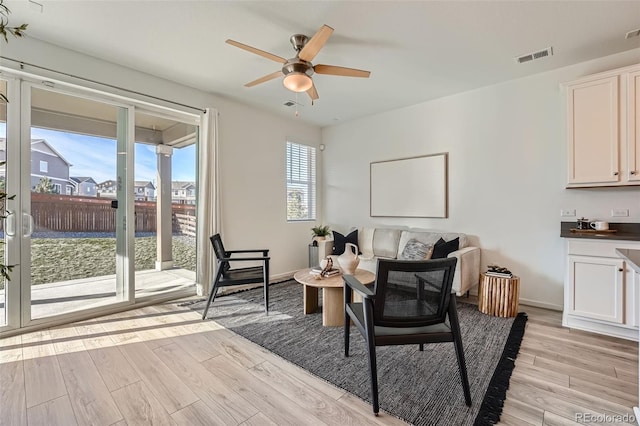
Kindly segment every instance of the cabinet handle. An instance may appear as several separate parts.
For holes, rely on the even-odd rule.
[[[619,174],[619,172],[614,172],[613,174],[614,176],[618,176]]]
[[[636,171],[630,171],[631,176],[632,175],[635,175],[636,173]]]
[[[623,272],[624,269],[622,268],[618,268],[619,273],[620,272]]]

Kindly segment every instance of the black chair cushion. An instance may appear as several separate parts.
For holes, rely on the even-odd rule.
[[[375,326],[375,330],[374,333],[376,337],[405,336],[427,334],[435,334],[440,333],[447,334],[451,334],[451,329],[448,322],[433,325],[418,327],[391,327]],[[363,306],[362,303],[350,303],[348,306],[363,327],[365,323],[364,318]]]
[[[230,269],[224,272],[220,280],[219,286],[221,286],[246,284],[259,282],[259,281],[263,280],[263,266],[258,266],[256,267],[242,268],[234,269]]]

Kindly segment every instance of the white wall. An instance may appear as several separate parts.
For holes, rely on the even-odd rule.
[[[521,301],[547,307],[562,308],[566,247],[560,236],[560,209],[576,209],[578,216],[616,221],[640,222],[640,188],[600,189],[566,189],[565,99],[559,84],[582,76],[636,63],[640,57],[640,48],[628,52],[388,112],[323,129],[324,156],[324,219],[332,226],[343,231],[353,226],[372,225],[397,225],[440,229],[467,233],[482,250],[481,268],[493,262],[505,266],[521,277]],[[449,217],[445,219],[374,218],[369,216],[369,162],[437,153],[449,152]],[[614,219],[609,217],[610,208],[629,208],[631,217]]]
[[[286,224],[285,145],[288,136],[294,141],[317,147],[321,142],[321,131],[319,127],[306,124],[294,118],[289,119],[275,115],[208,93],[184,86],[36,40],[29,38],[2,44],[2,56],[15,59],[120,87],[194,106],[216,108],[219,112],[219,140],[222,222],[222,233],[227,248],[269,248],[271,257],[271,275],[286,274],[305,266],[307,262],[307,245],[311,240],[311,223]],[[79,81],[50,74],[51,78],[79,83]],[[15,68],[15,64],[7,61],[0,61],[0,65]],[[105,89],[106,92],[127,95],[114,89]],[[26,66],[25,71],[36,73],[36,69]]]

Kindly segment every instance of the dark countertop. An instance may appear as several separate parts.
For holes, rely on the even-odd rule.
[[[617,240],[640,241],[640,223],[609,223],[610,230],[618,230],[614,233],[587,233],[571,232],[572,227],[574,230],[577,226],[576,222],[561,222],[561,229],[560,236],[564,238],[591,239],[604,240]]]
[[[619,248],[615,250],[620,256],[626,260],[630,267],[636,271],[636,272],[640,273],[640,250],[632,249],[623,249]]]

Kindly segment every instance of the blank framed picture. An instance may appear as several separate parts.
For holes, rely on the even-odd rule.
[[[375,162],[370,163],[370,217],[403,217],[444,218],[448,217],[448,153],[437,154]]]

